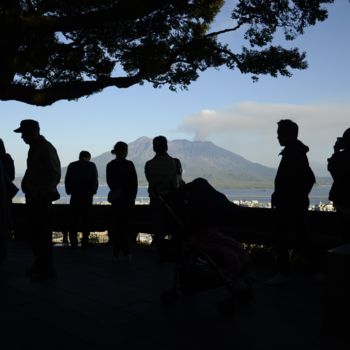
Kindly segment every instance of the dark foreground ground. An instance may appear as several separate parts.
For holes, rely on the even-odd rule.
[[[24,272],[31,262],[31,253],[26,242],[11,242],[8,260],[0,269],[0,350],[31,349],[61,349],[87,350],[94,349],[236,349],[294,349],[347,349],[338,338],[325,334],[324,323],[324,287],[314,282],[309,274],[296,269],[288,287],[268,287],[263,284],[264,279],[273,273],[271,265],[257,262],[255,267],[254,298],[250,305],[239,307],[233,315],[223,315],[218,312],[217,304],[229,295],[224,287],[181,299],[172,307],[162,305],[159,295],[173,284],[174,267],[172,263],[158,264],[152,247],[135,247],[132,263],[118,262],[112,258],[109,245],[99,245],[87,250],[72,250],[68,247],[56,247],[54,252],[57,271],[57,280],[38,283],[31,282]]]

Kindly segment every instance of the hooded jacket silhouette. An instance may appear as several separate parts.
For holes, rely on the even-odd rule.
[[[309,147],[303,144],[300,140],[296,140],[296,141],[286,146],[279,155],[283,156],[279,165],[275,179],[275,190],[273,196],[273,204],[278,208],[287,208],[285,209],[294,208],[307,209],[309,205],[309,200],[308,195],[315,181],[315,177],[309,165],[307,154]]]

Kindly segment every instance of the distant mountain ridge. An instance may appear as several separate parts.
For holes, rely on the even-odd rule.
[[[276,170],[247,160],[239,155],[219,147],[212,142],[204,141],[173,140],[168,142],[169,154],[174,157],[179,158],[182,164],[184,181],[188,182],[198,177],[202,177],[206,179],[214,186],[220,188],[253,188],[272,187]],[[139,186],[146,186],[147,182],[144,175],[144,166],[146,161],[154,157],[152,145],[152,139],[147,137],[141,137],[129,144],[129,151],[128,158],[134,162],[138,177]],[[99,174],[99,178],[100,184],[105,183],[105,171],[107,163],[114,158],[110,152],[106,152],[92,159],[96,164]],[[62,168],[62,180],[65,177],[66,167]]]

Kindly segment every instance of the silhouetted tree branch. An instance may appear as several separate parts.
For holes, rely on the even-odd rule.
[[[217,68],[224,65],[232,69],[238,68],[243,74],[251,74],[255,80],[262,74],[291,76],[291,69],[306,69],[305,53],[300,53],[297,48],[288,49],[271,44],[276,33],[282,29],[287,40],[292,40],[298,35],[303,34],[304,28],[327,18],[327,12],[321,5],[334,2],[330,0],[301,1],[297,0],[239,0],[231,15],[232,26],[216,31],[210,31],[211,26],[225,1],[220,0],[8,0],[1,0],[0,5],[0,100],[16,100],[42,107],[63,99],[75,99],[98,92],[109,86],[124,88],[149,81],[156,87],[166,85],[173,90],[186,88],[198,77],[200,72],[212,67]],[[221,36],[236,32],[240,29],[245,31],[244,37],[249,47],[244,47],[237,52],[219,40]]]

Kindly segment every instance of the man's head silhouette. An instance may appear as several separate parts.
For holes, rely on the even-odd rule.
[[[294,122],[288,119],[283,119],[285,120],[281,120],[276,124],[278,124],[277,135],[279,142],[281,146],[286,146],[296,141],[298,137],[298,125]]]
[[[80,152],[79,156],[79,160],[88,161],[90,161],[91,157],[91,156],[90,152],[84,150]]]
[[[30,119],[25,119],[20,122],[20,127],[14,130],[14,132],[22,134],[22,138],[25,143],[30,144],[34,142],[38,137],[40,134],[40,129],[39,124],[37,121]]]
[[[153,149],[156,154],[163,154],[167,152],[168,148],[167,140],[166,137],[162,136],[158,136],[153,139]]]
[[[120,141],[115,144],[113,149],[111,152],[111,153],[116,155],[117,157],[122,158],[126,158],[126,157],[128,153],[128,145],[124,142]]]

